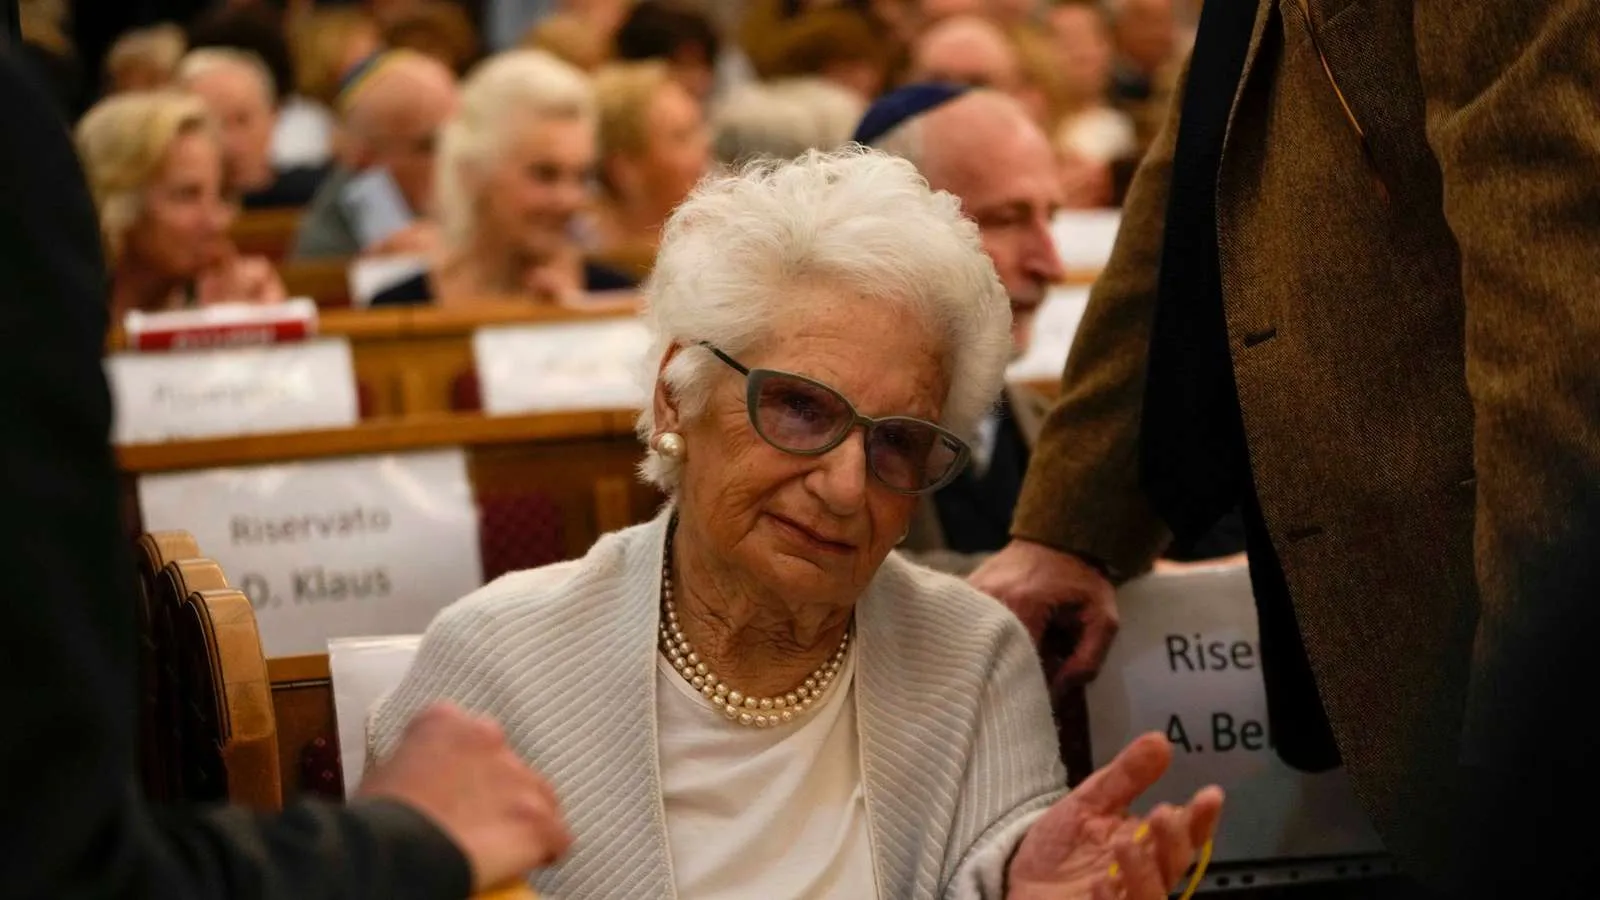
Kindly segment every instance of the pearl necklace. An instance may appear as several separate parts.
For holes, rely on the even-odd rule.
[[[680,627],[674,602],[671,566],[671,540],[669,536],[665,549],[661,583],[662,615],[660,642],[662,652],[680,675],[705,697],[718,706],[727,718],[741,725],[767,728],[791,723],[811,710],[833,682],[847,655],[851,634],[848,628],[834,654],[799,686],[781,696],[765,697],[748,696],[720,681],[687,640]]]

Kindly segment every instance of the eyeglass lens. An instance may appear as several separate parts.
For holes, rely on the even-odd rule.
[[[783,373],[759,370],[750,374],[757,384],[750,399],[752,419],[760,436],[779,449],[796,453],[822,452],[837,444],[857,422],[856,412],[842,395],[824,385]],[[919,492],[945,479],[960,458],[960,449],[943,432],[926,422],[913,418],[894,417],[877,420],[867,429],[866,446],[869,470],[889,486],[905,492]]]

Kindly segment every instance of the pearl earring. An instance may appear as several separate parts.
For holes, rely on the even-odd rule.
[[[655,440],[655,448],[661,455],[674,460],[681,460],[686,454],[686,445],[682,436],[676,432],[669,431],[661,434]]]

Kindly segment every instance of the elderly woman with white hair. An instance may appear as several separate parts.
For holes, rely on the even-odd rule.
[[[435,174],[436,204],[444,246],[427,271],[375,295],[373,307],[519,298],[567,304],[587,293],[633,289],[637,282],[627,274],[586,260],[577,236],[578,217],[589,206],[591,181],[597,157],[597,114],[591,85],[586,75],[544,51],[523,50],[494,55],[464,81],[457,113],[442,129]]]
[[[1068,794],[1039,662],[1021,623],[990,597],[894,554],[920,496],[948,482],[969,458],[965,436],[997,395],[1010,349],[1007,297],[954,197],[931,192],[907,162],[860,149],[755,167],[702,185],[669,221],[648,292],[652,399],[637,428],[650,449],[641,472],[672,497],[655,521],[603,537],[583,559],[506,576],[444,610],[428,629],[412,667],[369,720],[372,755],[386,756],[415,712],[442,698],[498,719],[516,752],[548,777],[576,840],[570,855],[533,878],[539,890],[570,897],[1165,898],[1209,838],[1222,808],[1220,791],[1208,787],[1183,807],[1160,805],[1144,820],[1125,808],[1164,771],[1172,750],[1161,735],[1146,735]]]

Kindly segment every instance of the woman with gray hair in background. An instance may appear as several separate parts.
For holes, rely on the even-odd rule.
[[[717,162],[729,167],[737,167],[759,159],[795,159],[810,150],[833,151],[850,142],[854,129],[868,106],[857,94],[826,79],[812,77],[798,77],[746,84],[733,89],[717,105],[712,116],[712,153]]]
[[[568,897],[1164,898],[1211,834],[1221,809],[1221,792],[1208,787],[1184,807],[1159,806],[1142,821],[1125,808],[1164,771],[1172,750],[1161,735],[1146,735],[1068,794],[1039,663],[1022,624],[991,598],[893,554],[920,496],[948,482],[969,457],[964,437],[997,394],[1010,350],[1008,301],[955,198],[930,191],[908,162],[856,149],[760,166],[703,184],[669,221],[648,293],[650,403],[637,428],[650,449],[641,472],[672,497],[655,521],[606,536],[582,559],[509,575],[445,609],[429,628],[411,670],[371,717],[372,756],[388,754],[414,711],[443,698],[499,720],[518,755],[549,777],[576,838],[571,855],[533,879],[539,890]]]
[[[597,114],[590,80],[578,70],[543,51],[523,50],[499,54],[478,66],[463,83],[458,111],[442,130],[436,163],[435,192],[444,247],[428,271],[376,294],[371,305],[382,306],[519,298],[558,303],[574,302],[585,293],[635,288],[632,276],[586,260],[576,234],[578,217],[589,205],[592,173],[597,161]]]

